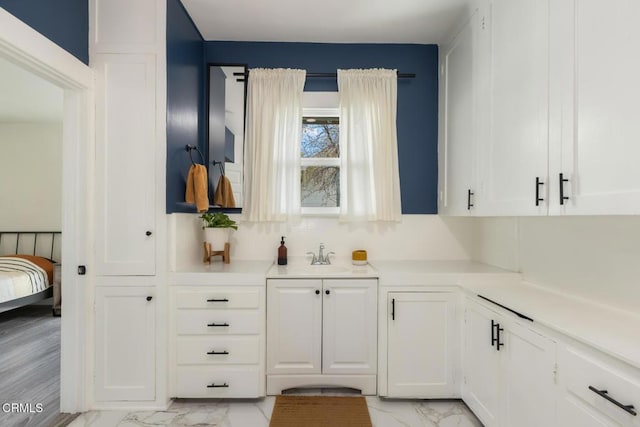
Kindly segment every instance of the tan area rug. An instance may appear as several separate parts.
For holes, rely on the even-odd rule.
[[[313,396],[277,396],[269,427],[371,427],[372,425],[369,415],[368,408],[364,397]]]

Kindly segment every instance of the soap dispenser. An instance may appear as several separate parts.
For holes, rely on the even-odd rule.
[[[284,243],[285,236],[281,236],[281,244],[278,249],[278,257],[277,261],[278,265],[287,265],[287,249]]]

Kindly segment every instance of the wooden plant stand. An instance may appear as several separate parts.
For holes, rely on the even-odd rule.
[[[226,265],[230,263],[230,245],[227,241],[224,245],[224,250],[218,251],[212,251],[211,243],[205,242],[203,243],[204,249],[204,257],[203,261],[206,265],[211,263],[211,257],[216,256],[222,256],[223,261]]]

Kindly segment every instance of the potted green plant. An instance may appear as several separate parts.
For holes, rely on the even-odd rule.
[[[235,230],[239,229],[237,223],[226,214],[221,212],[217,212],[213,213],[203,213],[200,217],[203,221],[203,227],[205,235],[205,242],[210,243],[213,251],[224,250],[225,243],[229,242],[230,232],[231,229]]]

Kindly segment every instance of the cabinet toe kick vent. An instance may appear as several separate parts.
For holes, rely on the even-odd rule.
[[[507,307],[490,299],[479,294],[477,296],[480,298],[500,307],[514,314],[523,319],[524,319],[528,320],[532,322],[535,321],[531,318],[518,312]]]

